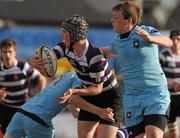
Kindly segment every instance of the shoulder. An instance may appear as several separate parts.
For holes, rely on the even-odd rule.
[[[31,66],[29,64],[21,60],[18,60],[17,63],[17,67],[21,69],[22,71],[25,67],[26,66]]]
[[[146,25],[142,25],[137,27],[139,28],[137,29],[142,29],[148,32],[149,34],[160,35],[159,29],[158,31],[156,28],[155,28],[151,26]]]
[[[100,49],[100,48],[97,47],[91,44],[89,46],[89,52],[93,54],[92,55],[98,54],[102,54],[102,53]]]
[[[171,56],[172,54],[171,50],[168,48],[162,48],[164,49],[160,50],[159,54],[165,56]]]

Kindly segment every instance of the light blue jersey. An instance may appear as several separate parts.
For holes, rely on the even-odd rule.
[[[42,119],[48,124],[50,125],[51,123],[52,118],[56,116],[59,112],[63,111],[68,105],[67,101],[65,104],[59,104],[58,102],[58,98],[64,95],[64,91],[65,93],[69,88],[73,88],[80,87],[81,84],[75,73],[70,72],[68,73],[67,73],[60,78],[58,78],[48,85],[43,91],[39,93],[35,96],[30,99],[27,103],[22,106],[22,110],[23,109],[34,114],[38,116]]]
[[[160,35],[160,33],[155,29],[149,26],[136,26],[131,32],[128,38],[120,39],[120,35],[118,34],[113,41],[111,46],[110,49],[113,53],[117,54],[117,61],[116,61],[120,68],[119,69],[121,71],[125,79],[124,80],[126,91],[128,93],[140,93],[145,92],[145,93],[156,88],[158,89],[167,87],[166,80],[165,76],[162,70],[159,62],[158,53],[158,45],[149,43],[144,41],[139,35],[135,33],[135,30],[140,29],[142,29],[146,31],[151,35]],[[117,67],[116,70],[118,70],[118,69]]]
[[[122,73],[124,77],[124,81],[123,79],[124,85],[123,98],[123,109],[125,117],[125,127],[131,127],[137,125],[144,120],[144,116],[156,114],[163,115],[167,115],[168,111],[168,107],[170,102],[169,92],[167,88],[167,83],[166,79],[159,62],[158,51],[158,45],[146,42],[141,38],[142,37],[134,32],[138,29],[142,29],[146,31],[151,35],[155,35],[157,36],[161,34],[158,31],[152,27],[142,25],[144,26],[138,26],[134,27],[127,38],[121,39],[119,33],[114,39],[110,48],[111,51],[116,54],[116,65],[115,67],[116,73]]]
[[[13,137],[14,138],[26,137],[29,138],[55,138],[54,128],[51,121],[53,117],[54,117],[68,106],[68,103],[63,104],[59,104],[58,102],[58,98],[64,95],[64,94],[68,89],[73,88],[80,87],[81,83],[76,74],[72,72],[69,72],[64,75],[60,78],[58,78],[53,81],[42,91],[33,97],[26,103],[22,106],[20,107],[24,110],[30,113],[34,114],[40,118],[45,122],[47,123],[48,127],[41,124],[27,116],[19,112],[16,113],[13,117],[11,121],[6,130],[6,133],[4,137],[5,138]]]

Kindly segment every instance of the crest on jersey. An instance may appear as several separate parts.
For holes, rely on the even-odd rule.
[[[131,112],[127,112],[127,118],[130,119],[132,115]]]
[[[14,75],[14,80],[17,80],[18,78],[18,76],[16,75]]]
[[[139,48],[139,40],[135,40],[133,43],[134,48]]]

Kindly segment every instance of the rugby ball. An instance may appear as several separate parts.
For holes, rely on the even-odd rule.
[[[36,50],[36,54],[39,56],[43,59],[47,59],[48,63],[43,65],[44,68],[41,70],[40,71],[42,74],[43,75],[46,77],[53,77],[55,74],[57,70],[57,58],[53,50],[50,48],[46,46],[41,46]]]

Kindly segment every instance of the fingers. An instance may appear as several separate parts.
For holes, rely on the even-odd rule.
[[[58,100],[58,103],[61,104],[65,103],[67,100],[66,98],[62,97],[61,96]]]
[[[111,122],[115,122],[115,119],[112,117],[115,115],[108,114],[108,117],[107,115],[106,120],[110,121]]]
[[[101,117],[106,120],[112,122],[113,122],[116,120],[112,117],[114,117],[113,109],[109,108],[105,108],[107,109],[103,109],[102,112]]]
[[[107,108],[108,111],[113,112],[113,109],[109,108]]]
[[[64,96],[59,98],[58,102],[61,104],[65,103],[69,98],[70,96],[68,93],[67,96],[65,92],[64,95]]]

